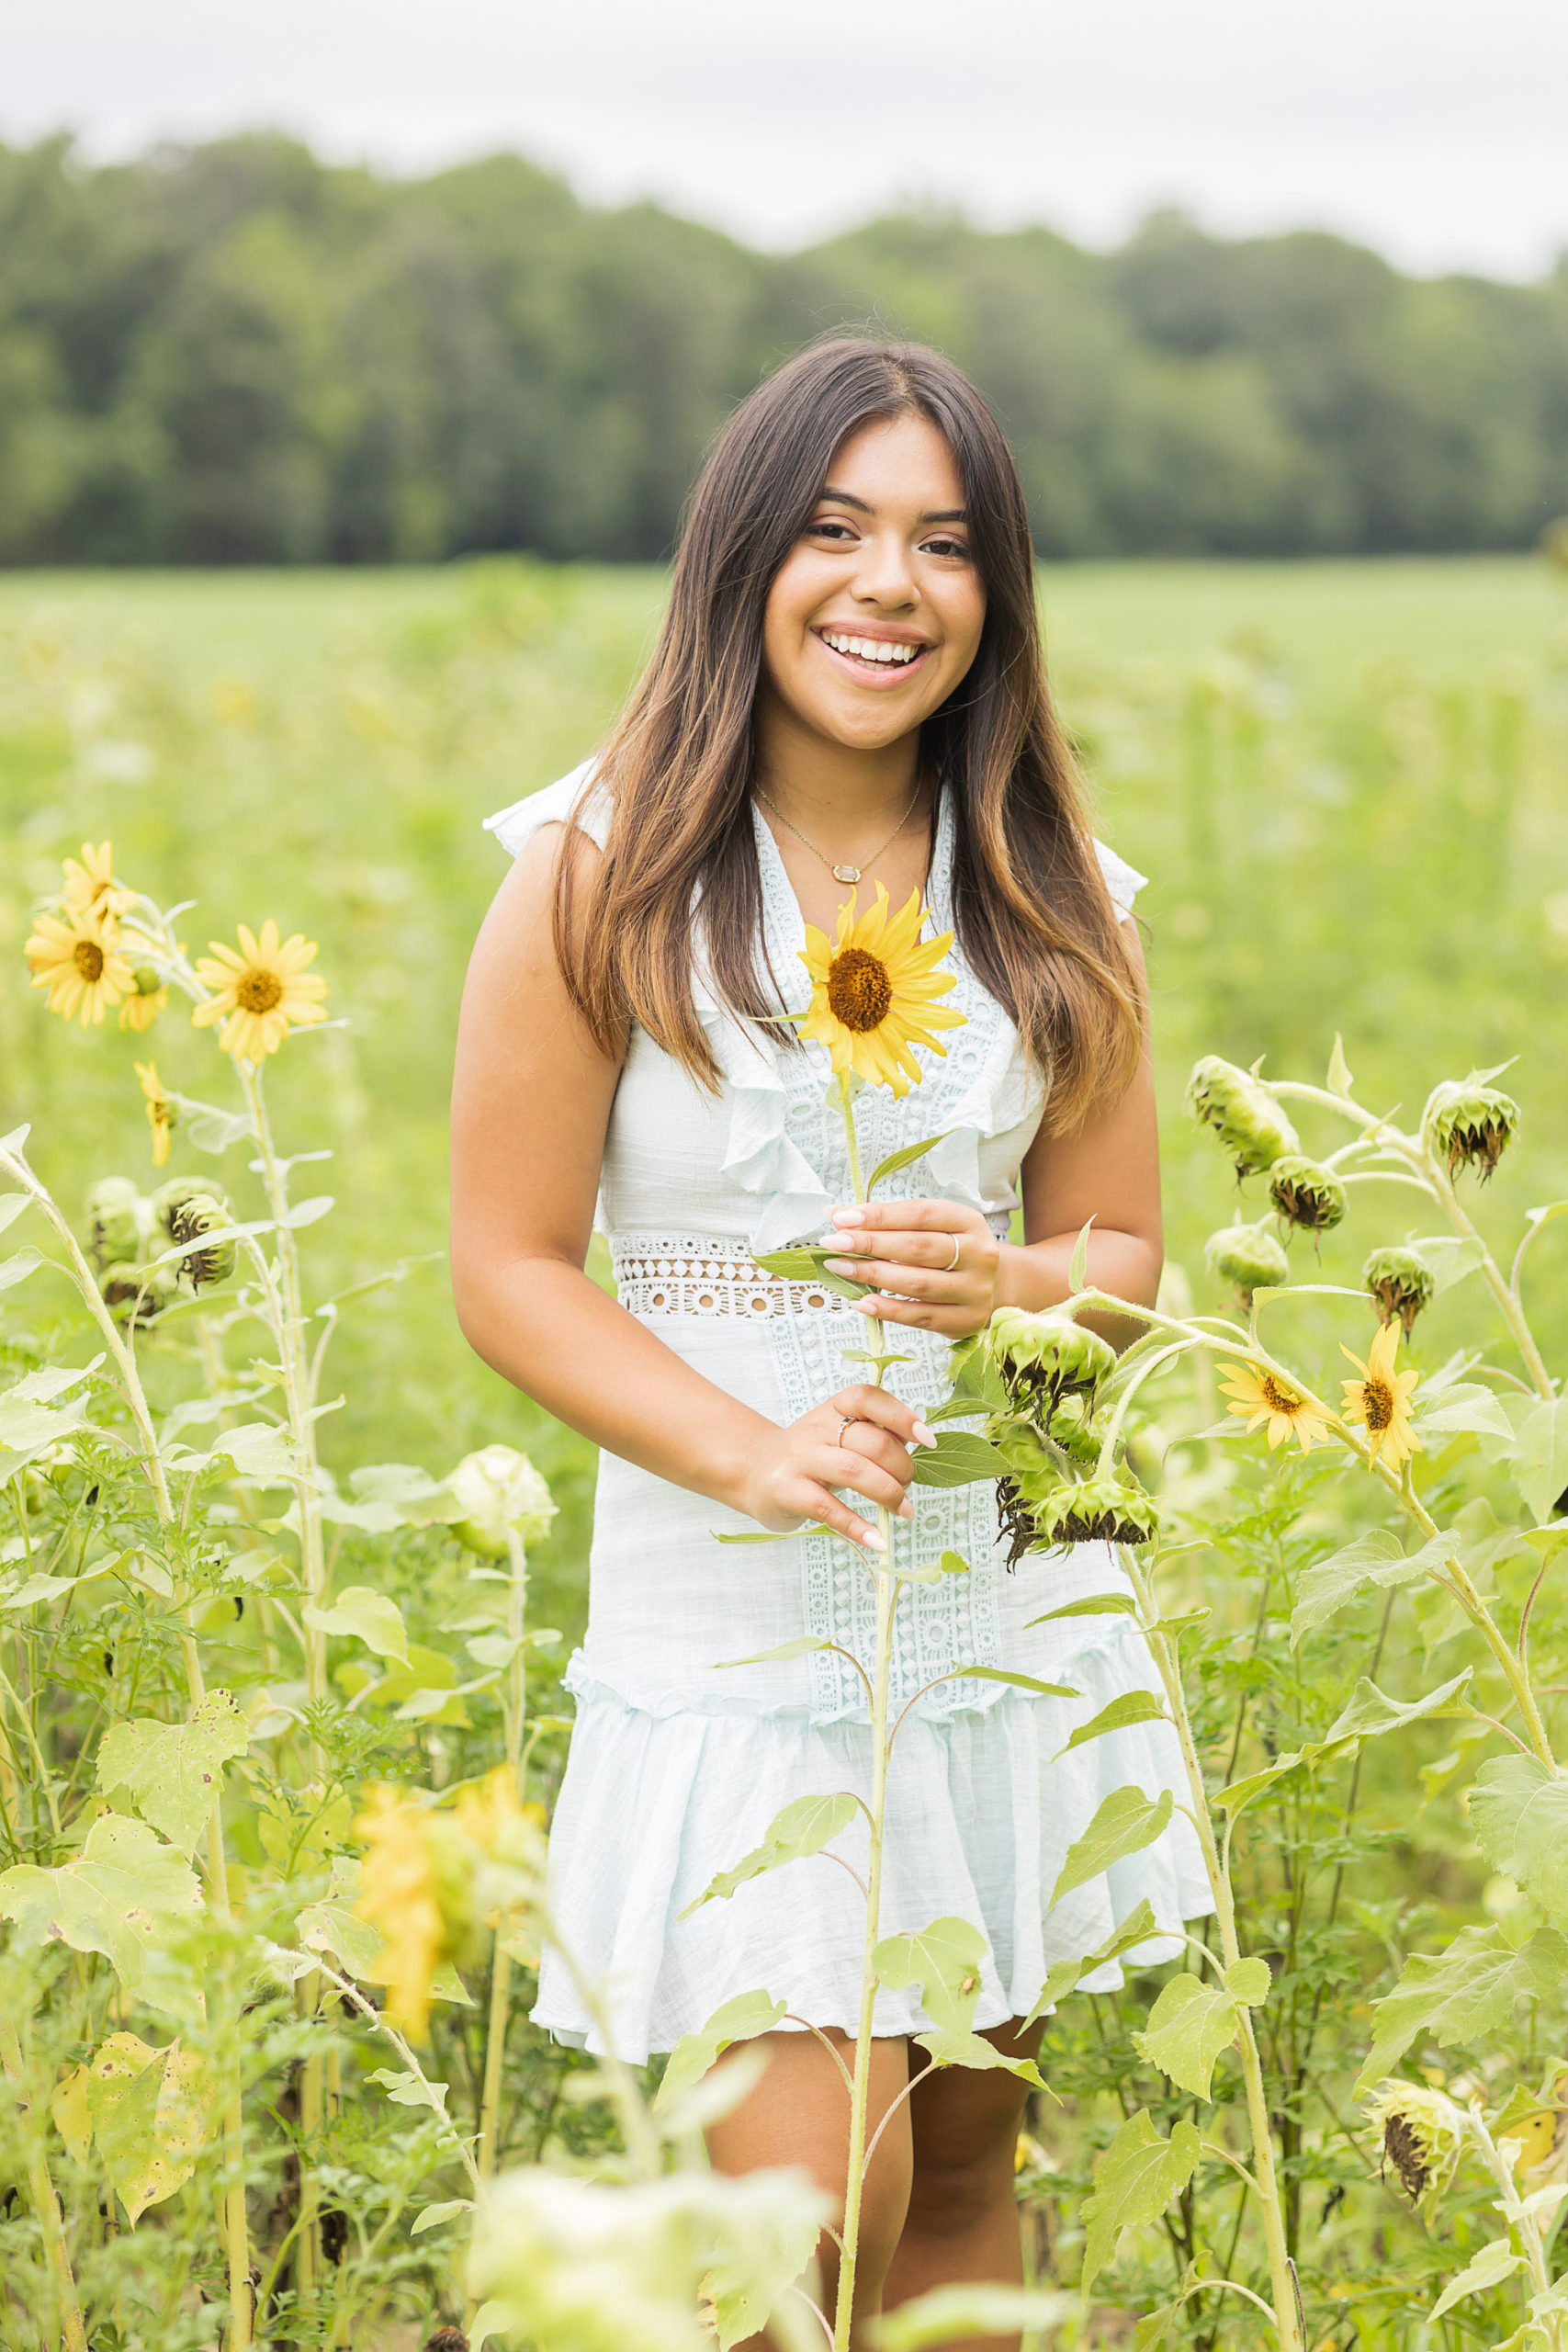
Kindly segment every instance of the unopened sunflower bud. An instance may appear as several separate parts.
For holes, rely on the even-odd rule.
[[[1451,2181],[1465,2141],[1464,2118],[1455,2103],[1439,2090],[1391,2077],[1377,2085],[1368,2100],[1369,2118],[1381,2133],[1385,2167],[1392,2165],[1414,2204],[1435,2204]]]
[[[1213,1055],[1197,1062],[1189,1083],[1185,1104],[1191,1115],[1211,1126],[1233,1159],[1239,1177],[1264,1170],[1282,1157],[1299,1155],[1300,1146],[1295,1130],[1269,1090],[1255,1076]]]
[[[136,1185],[128,1179],[114,1177],[101,1180],[87,1187],[84,1204],[88,1227],[89,1249],[100,1271],[110,1264],[133,1259],[140,1246],[139,1214],[140,1197]]]
[[[186,1176],[169,1179],[152,1196],[152,1208],[157,1223],[171,1238],[177,1238],[175,1230],[175,1217],[185,1204],[192,1200],[217,1200],[224,1206],[227,1220],[227,1204],[212,1186],[196,1178]]]
[[[139,1329],[152,1324],[177,1297],[174,1270],[166,1266],[149,1271],[125,1261],[110,1263],[99,1275],[100,1295],[120,1320]]]
[[[1418,1314],[1432,1302],[1436,1287],[1433,1273],[1426,1261],[1413,1248],[1393,1246],[1377,1249],[1368,1256],[1362,1270],[1362,1281],[1378,1306],[1381,1322],[1386,1325],[1398,1317],[1407,1340]]]
[[[1211,1272],[1234,1283],[1248,1307],[1256,1289],[1281,1284],[1288,1281],[1289,1266],[1285,1250],[1267,1221],[1253,1225],[1235,1224],[1212,1234],[1205,1247],[1205,1261]]]
[[[1463,1166],[1475,1167],[1483,1182],[1488,1180],[1517,1130],[1521,1116],[1520,1108],[1510,1097],[1490,1087],[1450,1081],[1435,1090],[1427,1105],[1423,1125],[1433,1150],[1447,1158],[1450,1178]]]
[[[1046,1500],[1036,1517],[1039,1538],[1042,1547],[1094,1541],[1106,1541],[1133,1545],[1149,1542],[1158,1533],[1158,1514],[1153,1500],[1143,1491],[1111,1476],[1065,1485]]]
[[[208,1193],[187,1193],[172,1206],[165,1222],[173,1243],[183,1246],[202,1241],[202,1237],[232,1226],[232,1215],[225,1203]],[[186,1247],[176,1266],[196,1293],[229,1279],[236,1266],[236,1249],[231,1238],[194,1248]]]
[[[1107,1417],[1094,1411],[1091,1399],[1086,1394],[1077,1393],[1065,1396],[1051,1413],[1046,1434],[1067,1453],[1074,1462],[1089,1467],[1099,1460],[1107,1429]]]
[[[1043,1393],[1054,1400],[1071,1391],[1091,1391],[1115,1370],[1116,1352],[1103,1338],[1065,1315],[1005,1308],[994,1313],[982,1339],[987,1354],[1016,1400],[1037,1397]]]
[[[1270,1198],[1276,1209],[1292,1225],[1311,1232],[1325,1232],[1341,1224],[1348,1211],[1348,1193],[1342,1182],[1333,1170],[1301,1155],[1291,1153],[1275,1159],[1268,1170]]]
[[[464,1513],[452,1531],[465,1545],[484,1557],[502,1558],[509,1553],[508,1530],[513,1530],[525,1545],[542,1540],[557,1510],[547,1483],[525,1455],[503,1444],[493,1444],[463,1457],[446,1482]]]

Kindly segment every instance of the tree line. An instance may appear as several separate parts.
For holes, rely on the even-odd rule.
[[[1042,555],[1377,553],[1519,548],[1568,506],[1568,255],[1538,284],[1405,277],[1375,254],[1323,232],[1219,241],[1176,213],[1152,216],[1119,252],[1092,254],[1043,227],[988,233],[954,216],[895,214],[795,255],[764,254],[650,204],[586,207],[562,180],[510,153],[411,180],[327,164],[283,136],[250,134],[95,168],[62,137],[0,152],[0,560],[12,563],[401,562],[502,548],[604,560],[663,556],[700,451],[729,407],[780,357],[828,328],[866,324],[936,343],[971,372],[1001,413],[1023,468]]]

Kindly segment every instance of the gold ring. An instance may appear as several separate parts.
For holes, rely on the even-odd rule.
[[[854,1416],[842,1416],[835,1442],[841,1449],[843,1445],[844,1432],[849,1427],[855,1424],[862,1417]]]
[[[948,1267],[942,1271],[949,1272],[954,1271],[957,1267],[961,1251],[962,1238],[961,1235],[955,1234],[953,1238],[953,1252]]]

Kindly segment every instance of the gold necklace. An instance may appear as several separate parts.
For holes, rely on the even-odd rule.
[[[828,867],[837,881],[857,886],[867,869],[881,858],[903,831],[914,811],[921,787],[921,780],[918,779],[911,799],[895,829],[877,851],[861,865],[835,863],[791,820],[760,785],[754,787],[758,797],[768,807],[784,825]]]

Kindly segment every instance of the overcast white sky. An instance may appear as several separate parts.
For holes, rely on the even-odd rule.
[[[295,130],[332,153],[412,170],[508,144],[559,167],[592,199],[650,195],[756,242],[789,246],[859,219],[900,197],[951,202],[992,224],[1045,220],[1091,243],[1113,242],[1151,205],[1177,201],[1221,232],[1320,223],[1368,239],[1410,267],[1535,274],[1568,242],[1568,4],[1556,0],[54,0],[41,8],[9,0],[0,85],[0,137],[17,140],[72,126],[98,154],[265,122]]]

